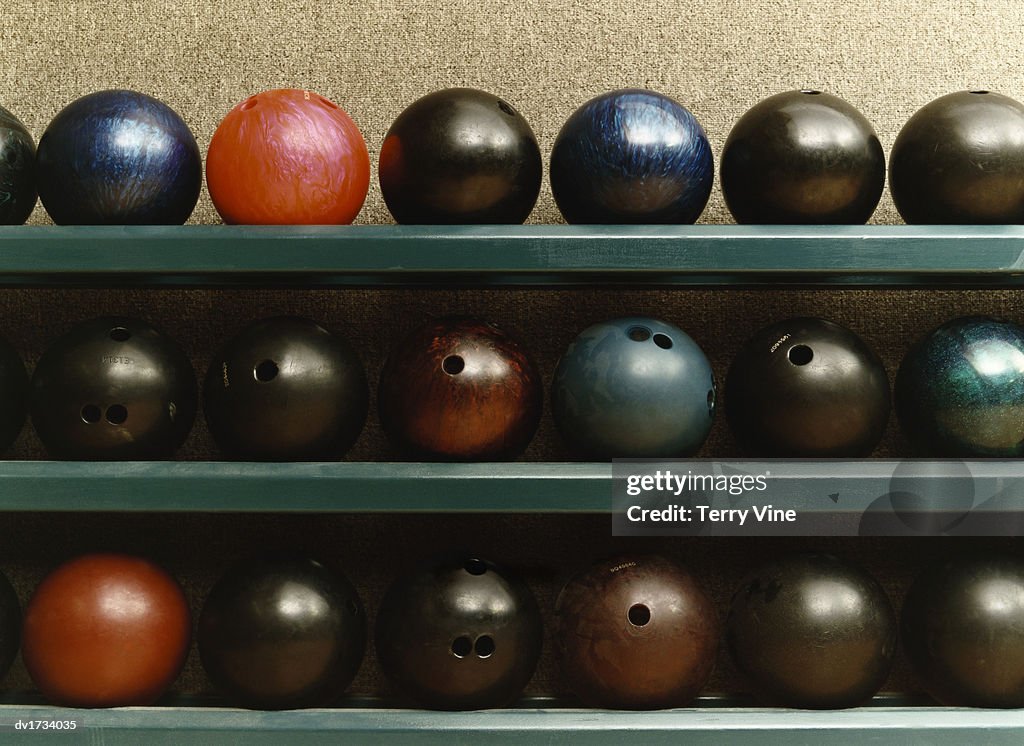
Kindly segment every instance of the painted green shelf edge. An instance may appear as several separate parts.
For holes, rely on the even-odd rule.
[[[364,462],[295,463],[191,462],[94,462],[0,461],[0,511],[237,512],[528,512],[609,511],[611,464],[541,464],[529,463],[461,464]]]
[[[78,720],[75,732],[20,733],[22,740],[38,743],[167,744],[198,743],[234,744],[329,743],[389,744],[411,741],[421,744],[529,744],[561,742],[671,744],[747,744],[762,746],[766,743],[807,744],[919,743],[942,744],[1020,744],[1024,738],[1024,711],[976,710],[931,707],[917,708],[868,707],[841,711],[802,711],[752,708],[701,708],[651,712],[618,712],[587,710],[500,710],[466,713],[379,709],[314,710],[287,712],[268,712],[207,708],[125,708],[110,710],[75,710],[41,706],[0,706],[0,739],[14,736],[16,720]]]
[[[463,463],[350,462],[268,463],[186,461],[140,462],[0,461],[0,511],[241,512],[414,512],[611,513],[612,464],[537,462]],[[821,461],[767,461],[701,462],[710,470],[739,468],[749,473],[769,472],[786,496],[785,506],[828,519],[845,514],[857,517],[893,489],[894,473],[907,480],[907,466],[922,494],[953,480],[972,480],[976,514],[1000,513],[999,530],[1012,535],[1024,534],[1024,460],[932,461],[865,460]]]
[[[0,286],[285,286],[298,287],[463,285],[484,286],[647,285],[777,285],[786,284],[880,286],[1015,286],[1024,284],[1024,226],[579,226],[557,225],[495,226],[203,226],[0,226]]]

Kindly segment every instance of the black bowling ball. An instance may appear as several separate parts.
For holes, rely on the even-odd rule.
[[[888,675],[896,651],[897,627],[895,614],[885,591],[867,572],[852,563],[828,554],[802,554],[767,563],[746,578],[733,598],[726,624],[726,642],[734,663],[761,700],[777,705],[814,709],[842,708],[858,705],[875,694]]]
[[[11,112],[0,105],[0,225],[19,225],[24,223],[31,213],[37,201],[35,155],[36,151],[32,136],[25,127]]]
[[[399,223],[411,224],[522,223],[532,210],[539,193],[542,176],[542,159],[535,136],[526,120],[507,102],[489,93],[468,88],[454,88],[435,92],[418,99],[401,113],[389,129],[381,148],[379,176],[383,197],[391,213]]]
[[[366,420],[369,394],[366,375],[357,353],[343,340],[307,318],[277,317],[254,322],[229,341],[211,362],[204,386],[204,412],[212,435],[221,449],[232,457],[254,460],[326,460],[338,458],[355,442]]]
[[[745,451],[758,457],[854,457],[869,454],[883,436],[891,409],[888,378],[880,358],[856,334],[835,323],[816,318],[794,318],[765,327],[757,332],[736,355],[728,373],[725,389],[726,413],[733,433]]]
[[[884,151],[870,123],[858,110],[838,97],[812,90],[797,90],[778,94],[761,101],[743,115],[730,132],[722,154],[721,181],[724,198],[730,211],[739,223],[764,224],[862,224],[871,216],[881,196],[885,179]]]
[[[902,607],[901,630],[904,649],[924,688],[941,703],[952,706],[1024,708],[1024,561],[1020,557],[989,554],[951,558],[926,569],[911,585]]]
[[[241,562],[228,571],[211,590],[200,615],[197,640],[202,663],[212,682],[233,700],[251,708],[278,709],[324,706],[336,700],[352,682],[363,658],[366,634],[366,620],[361,602],[351,583],[311,558],[295,555],[266,555]]]
[[[144,321],[119,317],[101,317],[80,324],[48,346],[37,365],[31,381],[30,408],[33,425],[48,453],[54,458],[96,460],[148,459],[169,457],[186,439],[197,411],[197,384],[189,359],[174,341]]]
[[[477,558],[460,561],[448,561],[426,566],[392,584],[381,604],[375,632],[377,654],[382,671],[402,692],[429,708],[453,710],[481,709],[506,705],[513,701],[529,681],[540,654],[542,639],[541,617],[534,597],[524,583],[498,570],[493,564]]]
[[[987,91],[962,91],[943,96],[925,105],[908,120],[894,141],[889,160],[889,186],[895,206],[905,221],[912,224],[1012,224],[1024,222],[1024,106],[1011,98]]]

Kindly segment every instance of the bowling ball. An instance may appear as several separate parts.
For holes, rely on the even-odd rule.
[[[911,224],[1000,224],[1024,222],[1024,106],[1011,98],[987,91],[962,91],[943,96],[925,105],[909,119],[899,133],[891,149],[889,161],[889,186],[895,206],[905,221]]]
[[[603,322],[588,327],[571,343],[557,365],[551,392],[553,415],[561,435],[573,450],[591,457],[608,459],[618,457],[641,458],[676,457],[693,453],[701,446],[712,426],[716,392],[711,365],[700,348],[686,333],[671,324],[648,317],[626,317]]]
[[[25,613],[21,656],[33,681],[49,703],[73,707],[113,707],[152,704],[173,683],[184,665],[190,642],[191,624],[188,602],[176,581],[159,567],[144,558],[114,554],[91,554],[69,561],[51,572],[35,590]]]
[[[7,340],[0,338],[0,453],[8,449],[20,433],[26,418],[29,381],[24,365],[18,353]]]
[[[723,193],[728,208],[739,224],[863,224],[871,216],[880,199],[885,179],[885,159],[883,149],[871,125],[859,111],[840,98],[813,90],[797,90],[778,94],[761,101],[742,116],[730,132],[722,154],[720,176]]]
[[[31,135],[25,127],[10,111],[0,105],[0,225],[19,225],[25,222],[36,204],[35,145]]]
[[[174,341],[144,321],[120,317],[103,317],[81,323],[50,345],[38,362],[31,381],[30,410],[33,426],[51,457],[60,459],[107,460],[168,458],[186,439],[195,417],[198,396],[195,377],[188,357]]]
[[[924,688],[941,703],[952,706],[1024,708],[1024,560],[1018,557],[990,554],[949,558],[926,569],[910,586],[902,608],[901,631],[904,649]]]
[[[852,457],[868,455],[881,439],[889,419],[890,395],[888,378],[881,360],[867,344],[850,330],[829,321],[813,318],[793,318],[761,328],[737,353],[727,375],[725,391],[726,412],[731,429],[744,450],[758,457]]]
[[[338,698],[351,683],[360,665],[365,648],[366,622],[361,600],[349,582],[312,558],[295,555],[266,555],[241,562],[230,569],[211,590],[200,615],[197,638],[202,664],[215,686],[245,706],[267,709],[325,706]]]
[[[528,586],[483,559],[472,558],[437,562],[422,567],[394,582],[381,602],[375,630],[377,656],[382,672],[405,694],[428,708],[451,710],[483,709],[508,705],[517,697],[530,679],[540,655],[543,634],[540,612]]]
[[[347,113],[336,104],[310,91],[294,89],[277,89],[255,94],[235,106],[222,120],[211,139],[206,162],[207,185],[215,207],[225,222],[232,224],[347,224],[352,222],[362,207],[369,187],[370,161],[362,134]]]
[[[946,322],[915,343],[905,354],[895,381],[894,393],[895,407],[902,430],[914,445],[931,455],[958,457],[1011,457],[1024,455],[1024,328],[1009,322],[983,317],[961,317]]]
[[[704,208],[711,192],[714,171],[712,151],[702,127],[688,110],[667,96],[652,91],[625,89],[603,94],[585,103],[570,116],[556,138],[551,155],[550,178],[554,198],[563,216],[570,223],[694,223]]]
[[[378,409],[383,427],[394,444],[413,454],[441,459],[478,460],[512,458],[528,445],[538,425],[543,403],[543,388],[539,372],[518,343],[492,323],[469,318],[449,317],[429,322],[410,333],[391,353],[383,369],[378,390]]]
[[[402,112],[391,126],[381,147],[379,176],[382,194],[390,212],[400,224],[481,224],[522,223],[532,210],[539,192],[542,178],[542,159],[535,136],[526,120],[507,102],[489,93],[468,88],[453,88],[432,93],[417,100]]]
[[[220,350],[208,369],[204,389],[204,409],[209,428],[220,448],[232,457],[253,460],[326,460],[339,457],[356,441],[366,419],[369,393],[365,373],[359,357],[342,338],[335,336],[308,318],[276,317],[257,321],[244,329]]]
[[[21,638],[22,612],[17,595],[6,576],[0,573],[0,680],[4,677],[10,668],[18,652]]]
[[[555,605],[555,638],[563,670],[574,692],[589,706],[622,709],[658,709],[684,705],[698,694],[712,672],[717,652],[719,625],[714,605],[692,573],[670,559],[653,555],[604,560],[571,580],[562,590]]]
[[[726,642],[733,662],[758,697],[769,704],[812,709],[833,709],[859,705],[875,694],[888,675],[896,649],[896,617],[885,591],[868,573],[855,564],[828,554],[801,554],[769,562],[748,576],[734,595],[726,625]]]
[[[37,152],[37,173],[39,197],[51,218],[58,224],[182,224],[189,218],[197,202],[202,182],[201,156],[194,136],[180,116],[164,103],[147,95],[125,90],[107,90],[86,95],[66,106],[51,122],[40,139]]]

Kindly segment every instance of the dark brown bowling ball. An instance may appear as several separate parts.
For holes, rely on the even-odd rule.
[[[768,224],[862,224],[870,218],[881,196],[885,179],[884,151],[870,123],[859,111],[842,99],[819,91],[805,89],[780,93],[761,101],[745,113],[731,130],[723,150],[720,176],[724,198],[730,211],[739,223]]]
[[[924,688],[941,703],[952,706],[1024,708],[1024,561],[1020,557],[996,555],[978,555],[951,558],[929,567],[911,585],[902,607],[901,630],[904,649]]]
[[[174,341],[143,320],[117,317],[103,317],[81,323],[51,344],[38,361],[31,383],[30,408],[33,425],[48,453],[58,459],[111,460],[165,458],[171,456],[187,437],[195,417],[198,396],[195,376],[188,357]]]
[[[0,680],[5,676],[16,656],[20,645],[21,636],[22,616],[20,604],[16,593],[5,575],[0,572]]]
[[[223,451],[234,458],[281,461],[338,459],[355,441],[365,423],[369,396],[367,380],[360,359],[345,341],[307,318],[275,317],[255,322],[240,332],[220,350],[208,369],[204,387],[204,411],[212,436]]]
[[[728,372],[725,389],[725,406],[730,427],[744,451],[758,457],[855,457],[869,454],[882,438],[890,413],[890,392],[887,374],[879,357],[859,336],[837,324],[817,318],[794,318],[762,328],[737,352]]]
[[[303,556],[269,555],[244,560],[229,570],[211,590],[200,615],[197,640],[202,663],[212,682],[234,700],[251,707],[273,709],[325,706],[337,699],[350,684],[357,672],[365,650],[366,622],[361,602],[352,584],[317,561]]]
[[[110,707],[152,704],[173,683],[184,665],[190,642],[191,622],[188,603],[178,583],[162,569],[141,557],[113,554],[91,554],[69,561],[51,572],[37,588],[27,607],[24,622],[22,656],[29,674],[45,698],[53,704],[75,707]]]
[[[746,577],[733,598],[726,626],[726,643],[734,663],[757,696],[770,704],[811,709],[843,708],[858,705],[874,695],[887,677],[896,649],[896,617],[884,589],[863,568],[828,554],[801,554],[771,562]]]
[[[388,590],[380,606],[375,631],[376,650],[381,670],[402,692],[421,704],[434,709],[465,710],[499,707],[511,703],[529,682],[540,654],[543,634],[541,619],[536,601],[526,585],[485,560],[471,559],[430,564],[397,580]]]
[[[29,381],[24,365],[18,353],[12,345],[4,339],[0,337],[0,452],[7,450],[19,435],[26,419]]]
[[[555,636],[564,672],[574,692],[589,706],[624,709],[655,709],[682,706],[698,694],[713,670],[719,637],[719,624],[714,606],[693,574],[672,560],[654,555],[604,560],[570,581],[562,590],[555,605]]]
[[[895,206],[905,221],[912,224],[1012,224],[1024,222],[1024,107],[1012,98],[986,91],[960,91],[935,99],[917,111],[904,125],[893,144],[889,160],[889,186]]]
[[[416,329],[395,347],[383,368],[378,393],[380,420],[392,443],[414,455],[450,460],[480,460],[512,458],[527,446],[539,423],[544,393],[539,372],[519,344],[494,324],[470,318],[442,318]]]

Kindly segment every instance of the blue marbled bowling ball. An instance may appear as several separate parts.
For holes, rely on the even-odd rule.
[[[109,90],[89,94],[69,104],[52,121],[40,139],[37,154],[38,195],[51,218],[58,224],[182,224],[188,219],[198,199],[202,178],[201,156],[193,134],[178,114],[159,100],[143,94],[125,90]]]
[[[695,222],[707,203],[713,183],[714,168],[712,151],[702,127],[688,110],[667,96],[647,90],[624,89],[604,94],[584,104],[571,115],[557,136],[551,156],[550,175],[554,198],[565,219],[571,223],[682,224]]]
[[[649,317],[630,317],[601,322],[586,329],[572,342],[558,363],[552,386],[552,406],[555,423],[571,450],[595,458],[658,458],[677,457],[697,452],[712,427],[716,394],[712,368],[702,349],[684,332],[674,325]]]
[[[930,455],[960,457],[1010,457],[1024,455],[1024,328],[1009,322],[983,317],[961,317],[945,323],[914,344],[905,355],[896,378],[894,395],[896,410],[902,430],[915,445]]]
[[[35,144],[29,132],[19,120],[8,110],[0,106],[0,225],[19,225],[25,222],[35,205],[37,198],[35,180]]]

